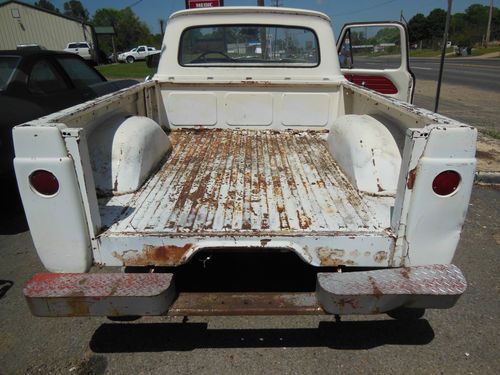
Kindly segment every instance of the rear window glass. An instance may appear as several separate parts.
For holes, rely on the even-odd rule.
[[[13,57],[7,56],[2,56],[0,59],[0,90],[4,90],[8,85],[14,74],[16,68],[20,60],[20,57],[11,56]]]
[[[190,28],[182,33],[179,54],[179,64],[185,66],[250,66],[281,67],[285,66],[298,67],[316,67],[319,63],[319,50],[317,37],[313,31],[307,28],[263,25],[221,25]]]
[[[61,64],[63,68],[72,81],[74,85],[78,88],[82,88],[94,84],[99,83],[104,81],[98,73],[97,73],[83,61],[77,58],[67,57],[57,57],[57,61]]]

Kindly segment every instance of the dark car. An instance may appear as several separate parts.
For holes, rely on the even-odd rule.
[[[15,50],[11,51],[0,51],[0,176],[1,180],[14,180],[13,165],[14,149],[13,151],[12,128],[17,125],[118,90],[136,84],[134,80],[108,81],[97,71],[91,67],[80,57],[74,54],[53,51],[39,50]]]

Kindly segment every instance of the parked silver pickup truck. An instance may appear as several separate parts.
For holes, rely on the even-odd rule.
[[[410,104],[414,86],[408,63],[408,42],[405,28],[397,23],[348,24],[343,30],[336,45],[329,17],[319,12],[283,8],[227,7],[181,11],[170,16],[157,73],[151,80],[14,128],[15,167],[22,199],[36,250],[48,273],[36,274],[23,289],[34,316],[124,316],[220,314],[368,314],[388,312],[394,316],[419,316],[425,308],[451,308],[467,286],[461,270],[451,264],[465,218],[474,177],[476,129]],[[203,254],[221,253],[296,256],[315,272],[316,284],[311,290],[260,292],[249,287],[245,291],[192,293],[176,283],[177,271]]]

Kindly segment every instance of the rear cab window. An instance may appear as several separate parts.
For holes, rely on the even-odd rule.
[[[186,67],[205,66],[257,67],[315,67],[319,65],[319,49],[317,35],[309,28],[268,25],[216,25],[188,28],[182,33],[179,52],[179,64]]]

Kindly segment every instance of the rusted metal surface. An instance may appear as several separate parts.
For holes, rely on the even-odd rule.
[[[167,246],[156,246],[146,245],[142,252],[133,250],[125,252],[121,255],[115,252],[114,256],[122,261],[124,266],[131,266],[129,265],[140,266],[154,265],[159,266],[172,266],[184,263],[187,258],[188,254],[192,247],[192,245],[188,243],[181,247],[173,245]]]
[[[312,315],[325,314],[324,310],[320,307],[316,298],[315,293],[180,293],[176,300],[169,310],[168,315],[177,316],[208,316],[213,315],[217,316],[240,315]]]
[[[411,190],[413,187],[415,182],[416,176],[416,168],[410,170],[408,174],[407,183],[407,188]]]
[[[38,316],[112,316],[135,315],[160,315],[166,312],[175,296],[175,291],[172,274],[162,273],[91,273],[38,273],[25,286],[23,292],[33,315]]]
[[[185,263],[196,252],[203,248],[282,248],[294,251],[306,262],[320,266],[358,265],[373,266],[389,266],[388,256],[393,240],[386,228],[390,227],[390,208],[394,200],[390,197],[375,197],[360,193],[354,188],[339,168],[328,150],[324,132],[304,131],[185,129],[170,133],[173,149],[169,158],[156,174],[136,193],[113,197],[100,202],[103,222],[109,228],[99,237],[102,262],[108,265],[150,265],[175,266]]]
[[[399,307],[418,308],[448,308],[453,307],[457,300],[465,291],[467,284],[462,272],[454,265],[439,265],[432,265],[346,273],[318,273],[317,293],[318,299],[322,307],[328,312],[334,314],[370,314],[386,312]]]
[[[137,193],[128,197],[127,209],[118,217],[110,231],[115,232],[148,233],[182,233],[245,232],[252,233],[334,231],[368,231],[381,228],[380,215],[365,202],[362,195],[352,186],[337,165],[320,133],[284,131],[208,130],[177,130],[170,134],[174,151],[159,172]],[[112,199],[100,208],[105,216],[107,206],[118,206]]]

